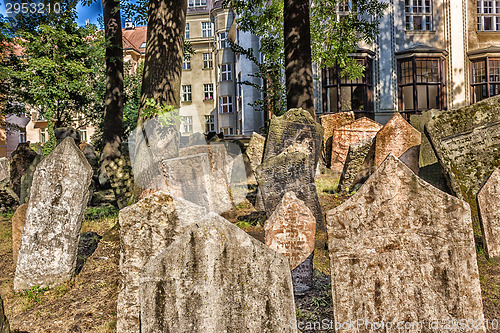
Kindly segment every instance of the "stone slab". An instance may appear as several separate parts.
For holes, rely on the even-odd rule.
[[[35,171],[37,166],[43,158],[43,155],[37,154],[33,161],[25,171],[21,178],[21,186],[19,202],[22,204],[28,202],[29,197]]]
[[[68,137],[61,142],[51,153],[38,164],[34,175],[21,242],[14,281],[14,289],[17,291],[38,285],[52,287],[70,279],[74,275],[77,255],[77,250],[81,226],[88,200],[88,190],[92,175],[92,169],[85,157],[72,138]]]
[[[2,157],[1,159],[0,157],[0,181],[2,181],[9,178],[10,176],[10,166],[9,161],[6,157]]]
[[[21,191],[21,178],[22,176],[31,164],[37,155],[37,153],[30,148],[29,143],[20,143],[14,151],[11,156],[9,161],[10,163],[10,181],[12,189],[19,198]]]
[[[264,147],[266,138],[258,133],[253,132],[245,152],[249,159],[252,170],[255,172],[255,170],[262,162],[264,151]]]
[[[347,155],[349,147],[352,144],[367,138],[374,137],[382,127],[382,125],[366,117],[362,117],[353,122],[339,128],[335,129],[332,138],[331,169],[335,172],[339,174],[342,172]]]
[[[476,253],[469,206],[466,202],[442,192],[420,179],[398,159],[391,154],[353,197],[327,213],[328,244],[331,267],[334,322],[354,322],[361,320],[376,322],[422,322],[427,324],[436,320],[469,320],[479,323],[479,329],[466,330],[472,332],[484,332],[484,320]],[[442,326],[436,330],[426,327],[414,331],[460,332],[458,328],[447,330]],[[343,332],[356,332],[355,328],[347,327],[337,330]],[[377,331],[363,326],[363,332]]]
[[[436,155],[429,140],[425,134],[424,128],[426,123],[431,119],[441,113],[441,110],[432,109],[430,110],[424,111],[419,115],[410,115],[410,124],[421,133],[421,143],[419,157],[419,167],[425,167],[434,164],[438,162]]]
[[[121,210],[119,214],[121,251],[120,256],[120,288],[117,307],[117,332],[128,333],[140,333],[140,313],[139,290],[141,271],[149,260],[163,251],[172,243],[177,236],[181,234],[188,225],[204,220],[208,213],[206,209],[182,199],[170,195],[162,191],[158,191],[136,203]]]
[[[4,313],[4,310],[3,301],[0,295],[0,333],[10,333],[10,328],[8,320]]]
[[[323,156],[325,160],[327,167],[330,167],[331,159],[332,147],[332,143],[334,130],[355,121],[355,117],[354,112],[351,111],[347,112],[342,112],[331,114],[324,115],[320,116],[320,123],[323,128],[324,132],[323,139]]]
[[[298,332],[293,325],[295,318],[295,309],[289,265],[285,257],[270,249],[218,215],[210,212],[208,217],[193,224],[164,251],[156,257],[152,257],[145,267],[141,276],[140,298],[141,302],[141,332],[173,332],[180,333],[203,332],[239,332],[243,333],[264,332]]]
[[[419,164],[419,149],[421,142],[421,133],[410,125],[402,116],[400,113],[396,113],[378,132],[376,136],[375,146],[375,165],[378,167],[390,153],[399,158],[405,153],[404,161],[403,162],[412,169],[414,173],[418,174]]]
[[[13,259],[14,265],[17,265],[17,259],[21,241],[22,234],[24,227],[26,219],[26,215],[28,204],[26,203],[19,206],[12,217],[12,241]]]
[[[489,258],[496,258],[500,257],[500,170],[498,167],[491,175],[478,193],[477,197],[481,229],[486,252]]]
[[[362,167],[365,160],[369,152],[371,147],[374,146],[374,137],[369,137],[365,139],[350,145],[342,173],[340,178],[338,187],[336,192],[348,192],[353,190],[356,184],[356,178],[360,172],[363,173]],[[367,173],[371,174],[371,170]]]

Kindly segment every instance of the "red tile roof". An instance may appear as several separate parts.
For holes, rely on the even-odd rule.
[[[141,46],[146,42],[147,36],[147,26],[141,26],[134,29],[122,29],[122,33],[123,47],[124,50],[130,49],[134,49],[136,51],[140,53],[145,53],[145,48]]]

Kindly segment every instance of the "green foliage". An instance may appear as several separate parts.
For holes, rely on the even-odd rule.
[[[92,207],[88,207],[86,210],[85,215],[85,219],[88,220],[97,220],[110,217],[114,218],[118,216],[118,211],[114,206],[110,205],[103,205],[105,206]]]
[[[41,299],[40,296],[45,292],[49,290],[49,288],[47,287],[41,288],[40,286],[36,285],[28,289],[24,289],[21,293],[21,295],[25,297],[28,303],[29,304],[33,304],[40,303]]]
[[[178,124],[182,120],[182,116],[179,116],[178,112],[173,105],[161,104],[154,99],[155,98],[151,98],[146,101],[145,106],[142,110],[141,115],[145,120],[151,119],[157,117],[161,125],[165,126],[169,126]]]
[[[129,63],[124,64],[124,104],[123,119],[124,137],[127,137],[136,127],[139,114],[139,110],[141,93],[143,69],[144,69],[144,63],[140,62],[137,67],[136,70],[131,73],[130,68],[131,64]]]

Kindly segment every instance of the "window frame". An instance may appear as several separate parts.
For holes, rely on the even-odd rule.
[[[495,96],[500,94],[500,61],[500,55],[498,56],[489,56],[479,57],[474,59],[470,59],[470,82],[471,100],[471,104],[476,103],[484,99]],[[480,82],[474,82],[475,78],[475,71],[474,64],[482,62],[484,63],[484,81]],[[485,88],[486,96],[484,96],[480,99],[476,100],[475,98],[474,89],[477,86],[484,86]],[[492,86],[497,86],[497,90],[499,93],[495,94],[492,94]],[[498,62],[498,67],[490,66],[492,61]],[[492,68],[497,69],[496,73],[492,73]],[[495,76],[497,77],[497,82],[491,78]]]
[[[213,68],[213,57],[212,53],[204,53],[202,54],[203,62],[203,68],[206,69]],[[206,56],[208,57],[205,57]]]
[[[493,32],[500,31],[500,0],[476,0],[476,13],[477,23],[476,27],[477,31],[484,32]],[[490,25],[492,29],[485,30],[485,24],[486,18],[492,19]],[[491,7],[489,6],[485,6],[485,3],[491,3]],[[485,12],[485,8],[489,8],[489,12]]]
[[[397,68],[398,74],[397,78],[398,92],[398,101],[399,113],[407,115],[414,114],[418,114],[422,111],[432,109],[435,107],[429,107],[430,103],[429,98],[429,88],[426,89],[427,95],[427,104],[425,108],[420,107],[418,99],[418,86],[437,86],[438,88],[436,97],[437,99],[435,108],[440,110],[445,110],[447,105],[446,86],[446,74],[445,70],[446,62],[445,58],[441,56],[425,56],[413,55],[411,56],[398,59],[397,64]],[[438,61],[437,70],[438,70],[437,74],[438,80],[434,82],[418,82],[417,78],[418,74],[417,62],[418,60],[431,61]],[[404,109],[404,99],[403,92],[404,88],[409,86],[413,87],[412,91],[413,109]],[[411,82],[406,83],[402,83],[402,63],[409,62],[411,61],[412,66],[411,71]],[[424,75],[422,71],[420,76]]]
[[[212,25],[210,21],[204,21],[206,22],[201,22],[202,32],[202,36],[203,38],[207,38],[212,37]],[[208,28],[204,26],[204,25],[208,24]]]
[[[19,143],[26,143],[27,141],[27,134],[25,130],[21,130],[19,133]]]
[[[184,102],[192,102],[192,86],[190,85],[182,85],[181,88],[181,101]]]
[[[404,15],[405,31],[433,31],[433,5],[432,0],[405,0],[404,5]],[[421,17],[421,29],[415,29],[415,17]]]
[[[212,132],[216,132],[215,123],[215,116],[213,115],[206,115],[204,116],[205,120],[205,132],[207,133]]]
[[[234,128],[233,126],[229,126],[227,127],[221,127],[221,130],[225,137],[226,136],[233,136],[234,134]],[[225,132],[227,129],[228,133],[226,134]],[[229,133],[230,132],[232,133]]]
[[[219,32],[218,35],[218,49],[223,49],[228,48],[230,47],[228,41],[227,43],[228,36],[228,32],[226,31],[224,32]],[[223,36],[225,37],[220,37]]]
[[[87,128],[83,128],[78,130],[80,135],[81,141],[87,141]]]
[[[362,82],[341,82],[348,79],[342,78],[339,66],[332,68],[322,70],[323,109],[325,114],[349,111],[362,114],[371,118],[373,117],[374,110],[373,95],[373,61],[371,57],[367,56],[355,56],[354,58],[365,66],[365,74],[363,78],[361,78]],[[345,109],[342,104],[343,97],[342,92],[342,87],[351,87],[351,106],[354,87],[363,87],[363,100],[362,104],[364,109]],[[336,89],[336,95],[337,99],[336,107],[333,111],[328,109],[329,105],[328,100],[330,88]],[[333,71],[333,75],[329,75],[329,71]],[[333,82],[330,82],[329,78],[333,78]]]
[[[227,63],[219,65],[219,80],[220,82],[227,81],[231,81],[232,79],[232,68],[231,63]],[[224,69],[225,67],[225,71]]]
[[[190,39],[190,34],[189,25],[188,21],[185,25],[185,34],[184,38],[186,39]]]
[[[214,92],[214,87],[213,83],[206,83],[208,84],[203,84],[204,98],[204,100],[213,100]],[[209,88],[211,89],[206,89]],[[207,96],[208,93],[208,98]]]
[[[185,70],[191,70],[191,55],[189,54],[185,55],[183,57],[182,69]]]
[[[222,114],[228,114],[233,113],[233,96],[229,95],[224,95],[226,96],[219,96],[219,113]],[[226,106],[228,111],[224,111],[224,107]]]
[[[193,133],[193,116],[182,116],[182,125],[183,133]]]
[[[202,7],[206,7],[207,3],[207,1],[205,0],[188,0],[188,3],[187,8],[193,8]]]
[[[40,128],[40,141],[41,143],[45,143],[46,141],[46,128]]]

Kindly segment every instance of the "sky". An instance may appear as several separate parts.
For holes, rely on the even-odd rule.
[[[90,23],[95,24],[99,27],[97,19],[99,15],[102,15],[102,0],[96,0],[92,5],[88,6],[83,6],[79,3],[77,6],[78,19],[77,20],[78,25],[85,25],[87,19]],[[6,16],[6,7],[5,2],[13,2],[9,0],[0,0],[0,14]],[[124,18],[122,18],[122,25],[124,28]]]

